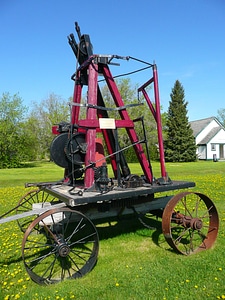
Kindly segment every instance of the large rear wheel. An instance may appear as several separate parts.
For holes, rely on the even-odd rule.
[[[97,260],[99,245],[99,240],[96,228],[92,222],[84,214],[66,207],[64,208],[57,208],[49,210],[38,217],[32,222],[26,231],[22,243],[22,256],[26,269],[32,280],[39,284],[50,284],[59,282],[68,279],[75,279],[81,277],[90,271],[94,266]]]

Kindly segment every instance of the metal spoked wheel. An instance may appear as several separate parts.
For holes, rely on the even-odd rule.
[[[53,196],[41,189],[34,189],[36,190],[32,190],[27,193],[19,200],[16,211],[16,214],[18,214],[31,211],[34,208],[35,204],[38,204],[40,208],[48,205],[52,205],[54,201],[54,203],[55,203],[59,202],[59,199]],[[35,216],[27,216],[24,218],[22,218],[18,220],[17,221],[19,227],[22,232],[25,232],[28,227],[32,221],[37,217]]]
[[[75,279],[81,277],[90,271],[94,266],[97,260],[99,245],[99,240],[96,228],[90,220],[80,212],[79,212],[66,207],[64,208],[57,208],[49,210],[38,217],[31,223],[24,235],[22,243],[22,256],[25,267],[32,280],[39,284],[50,284],[59,282],[68,279]]]
[[[169,201],[164,210],[162,218],[162,228],[164,236],[169,245],[178,252],[182,254],[187,255],[208,249],[214,244],[218,233],[219,223],[219,217],[216,208],[211,200],[206,196],[200,193],[190,192],[184,192],[176,195]]]

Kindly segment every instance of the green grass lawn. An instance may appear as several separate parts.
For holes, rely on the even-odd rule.
[[[179,180],[196,181],[196,186],[193,190],[203,193],[210,197],[217,207],[220,218],[220,226],[218,238],[213,248],[194,255],[186,256],[176,254],[164,240],[161,230],[161,219],[150,219],[149,224],[156,229],[147,229],[134,218],[125,218],[109,226],[97,226],[100,238],[100,248],[98,262],[94,269],[81,279],[65,281],[56,285],[48,286],[40,286],[31,281],[25,270],[21,256],[21,243],[23,236],[15,221],[0,225],[0,299],[86,299],[120,300],[129,299],[171,300],[176,299],[225,299],[225,262],[224,258],[225,240],[225,208],[224,204],[225,192],[225,162],[210,162],[180,163],[170,163],[166,165],[168,174],[172,180]],[[0,170],[0,213],[4,213],[17,204],[20,198],[26,191],[24,187],[25,182],[55,181],[63,178],[63,170],[50,162],[44,162],[26,168],[16,169]],[[160,176],[159,163],[153,162],[153,170],[155,178]],[[131,173],[142,174],[138,164],[131,164]]]

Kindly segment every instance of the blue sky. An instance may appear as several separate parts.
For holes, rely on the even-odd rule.
[[[115,54],[135,57],[151,63],[155,61],[158,67],[160,98],[163,111],[167,111],[172,87],[177,79],[182,83],[185,91],[185,98],[188,103],[188,116],[190,121],[218,115],[218,109],[225,108],[225,0],[142,0],[136,1],[116,0],[110,1],[104,0],[87,1],[66,0],[62,1],[52,0],[1,0],[0,5],[0,96],[4,91],[12,94],[19,93],[26,106],[47,98],[50,93],[54,93],[66,99],[73,95],[73,82],[70,78],[75,71],[76,61],[71,49],[67,41],[67,36],[71,33],[75,33],[74,22],[78,22],[82,33],[89,34],[96,54]],[[111,71],[115,75],[134,70],[134,66],[128,62],[121,61],[121,67],[112,67]],[[131,79],[134,84],[141,84],[149,79],[152,74],[145,71],[132,76]]]

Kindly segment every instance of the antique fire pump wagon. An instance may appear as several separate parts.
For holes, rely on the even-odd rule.
[[[49,284],[59,282],[65,279],[76,279],[88,273],[95,265],[97,260],[99,247],[99,238],[95,222],[107,219],[117,218],[127,214],[142,215],[148,214],[162,218],[162,231],[168,244],[179,253],[187,255],[210,248],[216,240],[219,224],[218,215],[215,205],[205,194],[186,190],[195,186],[194,182],[171,180],[166,171],[164,155],[157,70],[156,64],[150,64],[134,57],[126,56],[93,54],[92,46],[89,35],[81,34],[79,26],[75,23],[79,41],[77,43],[73,34],[67,38],[77,60],[77,68],[72,78],[74,82],[74,89],[73,100],[70,104],[71,114],[71,121],[67,123],[63,122],[53,128],[54,138],[50,147],[51,158],[56,164],[64,169],[64,179],[56,182],[27,183],[27,187],[36,187],[22,197],[17,206],[13,209],[1,216],[0,223],[16,220],[20,228],[24,233],[22,244],[22,257],[26,269],[32,280],[39,284]],[[109,67],[121,60],[134,60],[152,71],[150,79],[138,88],[137,92],[145,101],[144,105],[149,109],[149,115],[153,116],[157,130],[159,158],[161,176],[157,179],[153,175],[146,131],[145,121],[143,117],[133,119],[131,111],[137,106],[144,104],[140,102],[125,105]],[[133,148],[142,171],[142,175],[132,174],[125,155],[128,148]],[[104,80],[110,92],[113,103],[109,108],[103,98],[99,84],[99,80]],[[125,131],[129,142],[125,148],[121,148],[119,141],[119,136],[121,128]],[[147,93],[151,85],[154,96],[154,104]],[[142,137],[138,136],[136,129],[137,124],[142,125]],[[84,104],[82,100],[83,87],[87,89],[87,98]],[[113,176],[109,179],[108,172],[110,166]],[[16,215],[6,216],[14,210],[16,210]],[[110,118],[111,112],[115,112],[116,118]],[[175,191],[176,195],[170,195]]]

